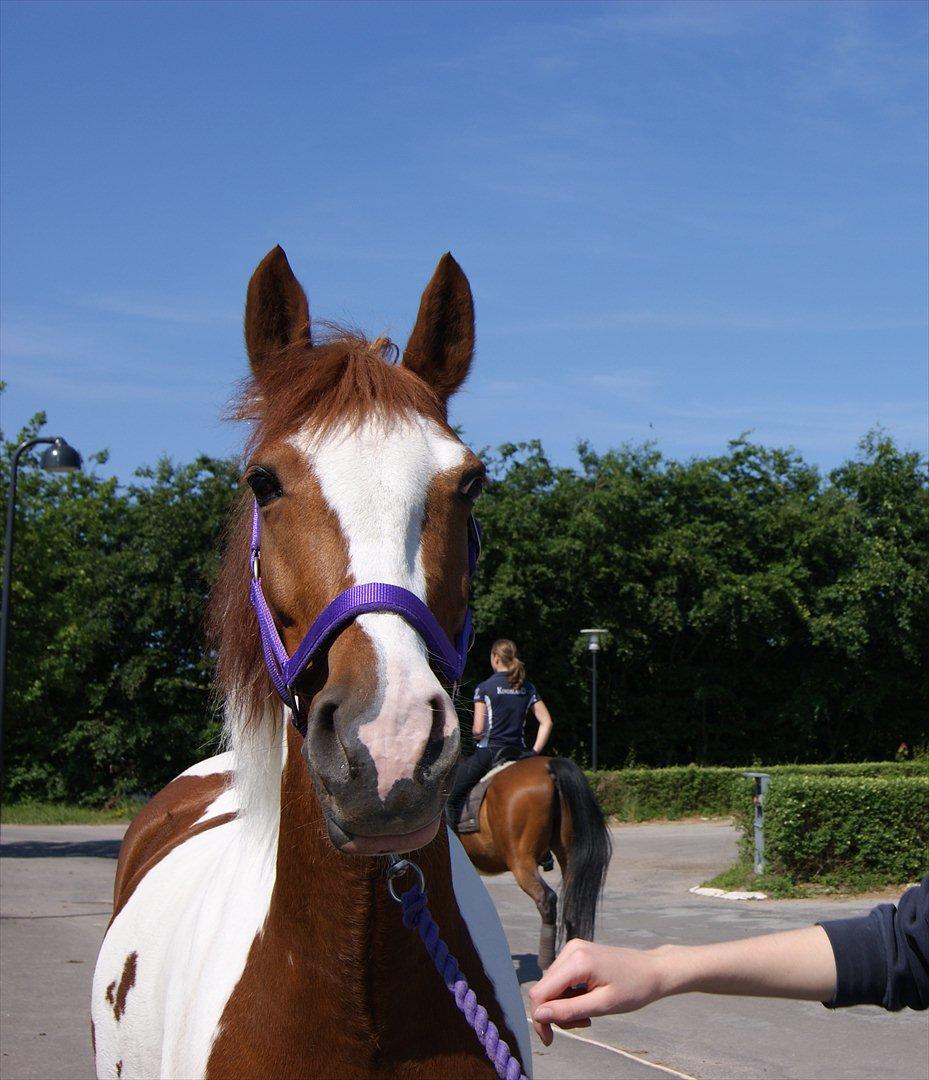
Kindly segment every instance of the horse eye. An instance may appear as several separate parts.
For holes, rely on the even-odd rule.
[[[460,489],[461,496],[471,503],[475,502],[482,492],[485,484],[485,476],[482,474],[476,474],[466,479]]]
[[[266,469],[258,467],[247,473],[246,481],[251,488],[259,506],[264,506],[283,494],[280,483],[275,474]]]

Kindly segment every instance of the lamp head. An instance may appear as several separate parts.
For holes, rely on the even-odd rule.
[[[582,629],[579,633],[583,636],[587,636],[588,640],[588,649],[592,652],[600,651],[600,637],[608,633],[607,629],[599,628],[590,628],[588,629]]]
[[[82,459],[80,453],[61,437],[56,437],[53,442],[43,453],[41,459],[41,464],[44,469],[51,472],[60,473],[79,471],[82,467]]]

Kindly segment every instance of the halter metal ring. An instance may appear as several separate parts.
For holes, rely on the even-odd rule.
[[[395,888],[395,879],[409,872],[414,873],[418,880],[418,887],[421,892],[425,892],[425,884],[423,872],[418,865],[409,860],[393,855],[387,876],[387,885],[390,896],[396,903],[401,903],[401,899]]]

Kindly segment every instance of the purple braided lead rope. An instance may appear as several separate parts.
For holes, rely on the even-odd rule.
[[[495,1024],[490,1020],[486,1009],[480,1005],[444,941],[439,937],[439,929],[428,909],[421,870],[414,863],[394,857],[389,872],[388,886],[391,896],[401,904],[403,922],[406,927],[417,931],[445,984],[495,1069],[500,1080],[527,1080],[518,1059],[513,1056],[507,1044],[501,1037]],[[398,897],[393,887],[393,877],[412,870],[420,881]]]

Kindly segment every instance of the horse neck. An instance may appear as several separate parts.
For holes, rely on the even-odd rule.
[[[417,1061],[430,1061],[439,1074],[493,1077],[494,1072],[455,1005],[417,933],[403,925],[399,905],[388,896],[385,859],[341,855],[332,847],[302,754],[302,741],[289,726],[283,741],[274,849],[265,846],[261,856],[275,858],[275,882],[263,929],[253,943],[246,969],[224,1013],[223,1031],[211,1054],[215,1075],[318,1072],[324,1059],[327,1075],[344,1078],[361,1074],[419,1076]],[[489,978],[484,971],[454,893],[447,832],[441,827],[435,840],[414,855],[426,878],[430,907],[445,940],[500,1032],[515,1046]]]
[[[396,1039],[407,1025],[419,1023],[402,1004],[415,987],[427,998],[447,994],[417,934],[402,924],[399,905],[388,896],[385,858],[344,856],[335,850],[327,837],[323,814],[302,758],[300,739],[294,730],[288,731],[287,752],[281,783],[281,803],[276,880],[265,934],[278,935],[279,947],[292,955],[292,994],[303,1003],[310,997],[326,1002],[326,1009],[342,1009],[364,1043],[371,1038],[382,1044],[386,1032]],[[434,841],[415,855],[426,876],[436,918],[450,928],[460,928],[462,920],[454,899],[447,836],[443,827]]]

